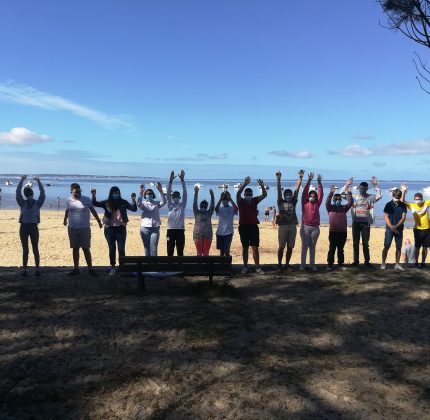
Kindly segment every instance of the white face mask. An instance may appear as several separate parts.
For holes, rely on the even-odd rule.
[[[145,197],[147,201],[152,201],[154,198],[155,197],[151,194],[147,194],[146,197]]]
[[[423,204],[423,200],[419,199],[416,199],[414,200],[417,205],[422,205]]]
[[[393,202],[396,203],[398,203],[400,200],[397,198],[393,198]]]
[[[178,197],[174,197],[173,199],[172,197],[172,201],[174,204],[178,204],[180,200],[180,198]]]
[[[335,200],[334,203],[334,205],[339,206],[341,205],[342,201],[340,200]]]
[[[313,203],[314,202],[316,201],[316,198],[313,196],[309,198],[309,201]]]

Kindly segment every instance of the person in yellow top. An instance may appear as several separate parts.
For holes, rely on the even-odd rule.
[[[406,203],[407,207],[413,214],[415,225],[413,230],[414,234],[415,248],[415,268],[425,268],[426,264],[425,263],[427,255],[427,250],[430,246],[430,223],[428,209],[430,206],[430,200],[424,200],[423,196],[420,192],[414,193],[414,202],[406,202],[405,197],[407,190],[407,186],[403,184],[401,188],[403,194],[401,200]],[[422,248],[422,261],[419,265],[419,256],[421,246]]]

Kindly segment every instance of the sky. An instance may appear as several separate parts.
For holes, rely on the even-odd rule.
[[[286,178],[295,178],[297,169],[319,172],[325,177],[369,179],[372,174],[384,179],[427,180],[430,164],[430,96],[420,89],[412,60],[416,50],[426,62],[430,52],[399,34],[384,28],[385,16],[376,0],[311,0],[304,2],[281,0],[73,0],[15,0],[0,2],[0,173],[54,173],[167,177],[171,170],[185,169],[187,175],[196,178],[240,178],[247,175],[269,179],[279,168]]]

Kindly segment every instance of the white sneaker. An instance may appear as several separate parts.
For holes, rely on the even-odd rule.
[[[340,270],[344,271],[348,270],[348,267],[344,266],[345,265],[340,265],[339,268]]]
[[[115,275],[117,271],[115,267],[112,267],[109,272],[109,276],[113,276]]]
[[[256,273],[261,274],[265,274],[265,273],[261,267],[257,267],[255,270]]]
[[[399,264],[395,264],[394,269],[397,270],[403,271],[406,269]]]
[[[386,268],[386,264],[384,263],[382,263],[380,267],[381,270],[385,270]]]
[[[248,272],[248,267],[244,266],[241,270],[241,274],[247,274]]]

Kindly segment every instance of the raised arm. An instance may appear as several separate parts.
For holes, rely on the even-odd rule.
[[[27,178],[27,175],[23,175],[22,174],[21,179],[17,186],[16,191],[16,200],[19,206],[21,207],[24,205],[25,201],[25,200],[22,194],[22,188],[24,180]]]
[[[332,185],[329,193],[326,199],[326,201],[325,205],[328,212],[330,212],[332,210],[332,206],[331,201],[335,191],[335,187],[336,186]]]
[[[353,201],[352,192],[350,189],[346,192],[347,204],[347,208],[346,212],[347,211],[352,207]]]
[[[322,204],[324,193],[323,195],[322,177],[320,174],[318,174],[317,179],[318,186],[317,188],[318,204],[319,206]]]
[[[141,210],[143,207],[143,195],[145,190],[145,186],[146,185],[142,184],[140,186],[139,198],[138,196],[137,207],[139,207]]]
[[[210,195],[211,199],[210,200],[209,211],[211,215],[213,214],[214,210],[214,204],[215,200],[214,196],[214,192],[211,188],[210,191]]]
[[[280,171],[279,171],[274,175],[276,176],[277,184],[277,198],[278,202],[282,201],[282,192],[281,181],[281,177],[282,175]]]
[[[302,205],[305,205],[309,200],[309,190],[310,184],[312,180],[314,177],[314,173],[312,172],[311,171],[308,175],[308,180],[304,187],[302,194],[301,201],[302,201]]]
[[[136,195],[137,194],[133,192],[131,195],[131,199],[132,203],[130,204],[127,200],[126,203],[126,208],[131,211],[136,212],[137,210]]]
[[[249,176],[247,176],[244,180],[242,184],[238,190],[236,196],[236,201],[239,202],[241,198],[241,195],[246,186],[251,182],[251,177]]]
[[[382,197],[382,191],[379,186],[378,183],[376,176],[372,176],[371,181],[372,184],[376,193],[375,195],[374,202],[375,203],[379,201]]]
[[[261,188],[262,194],[258,196],[257,197],[258,203],[259,203],[264,199],[267,197],[267,192],[266,188],[262,179],[258,179],[257,182],[258,184]]]
[[[98,207],[104,207],[103,204],[103,202],[98,202],[96,198],[96,190],[97,189],[93,188],[91,190],[91,201],[93,206]]]
[[[156,187],[160,194],[161,199],[160,200],[159,204],[159,208],[163,207],[166,203],[166,194],[163,192],[162,185],[159,181],[156,185]]]
[[[172,207],[172,201],[171,197],[172,193],[172,184],[174,177],[175,179],[174,173],[175,172],[171,171],[168,184],[167,191],[167,205],[169,209],[169,211]]]
[[[302,182],[304,174],[304,170],[301,169],[298,173],[298,179],[296,183],[295,188],[293,195],[295,198],[296,200],[298,196],[298,193],[302,184]]]
[[[407,187],[408,188],[406,183],[402,183],[400,187],[400,189],[402,193],[402,195],[400,201],[406,203],[406,199],[405,199],[407,191]]]
[[[199,187],[197,186],[195,186],[194,189],[193,207],[193,212],[194,214],[198,213],[198,204],[197,206],[198,195]]]
[[[185,171],[183,170],[182,169],[179,175],[178,175],[181,181],[182,189],[183,190],[182,197],[182,206],[185,210],[187,203],[187,191],[185,181]]]
[[[225,193],[223,191],[220,195],[219,199],[215,207],[215,212],[218,216],[220,207],[222,201],[225,197]]]
[[[34,176],[34,180],[38,183],[38,186],[40,193],[39,197],[37,201],[37,204],[39,208],[42,207],[43,204],[46,198],[46,195],[45,190],[42,183],[41,182],[39,177],[38,176]]]

